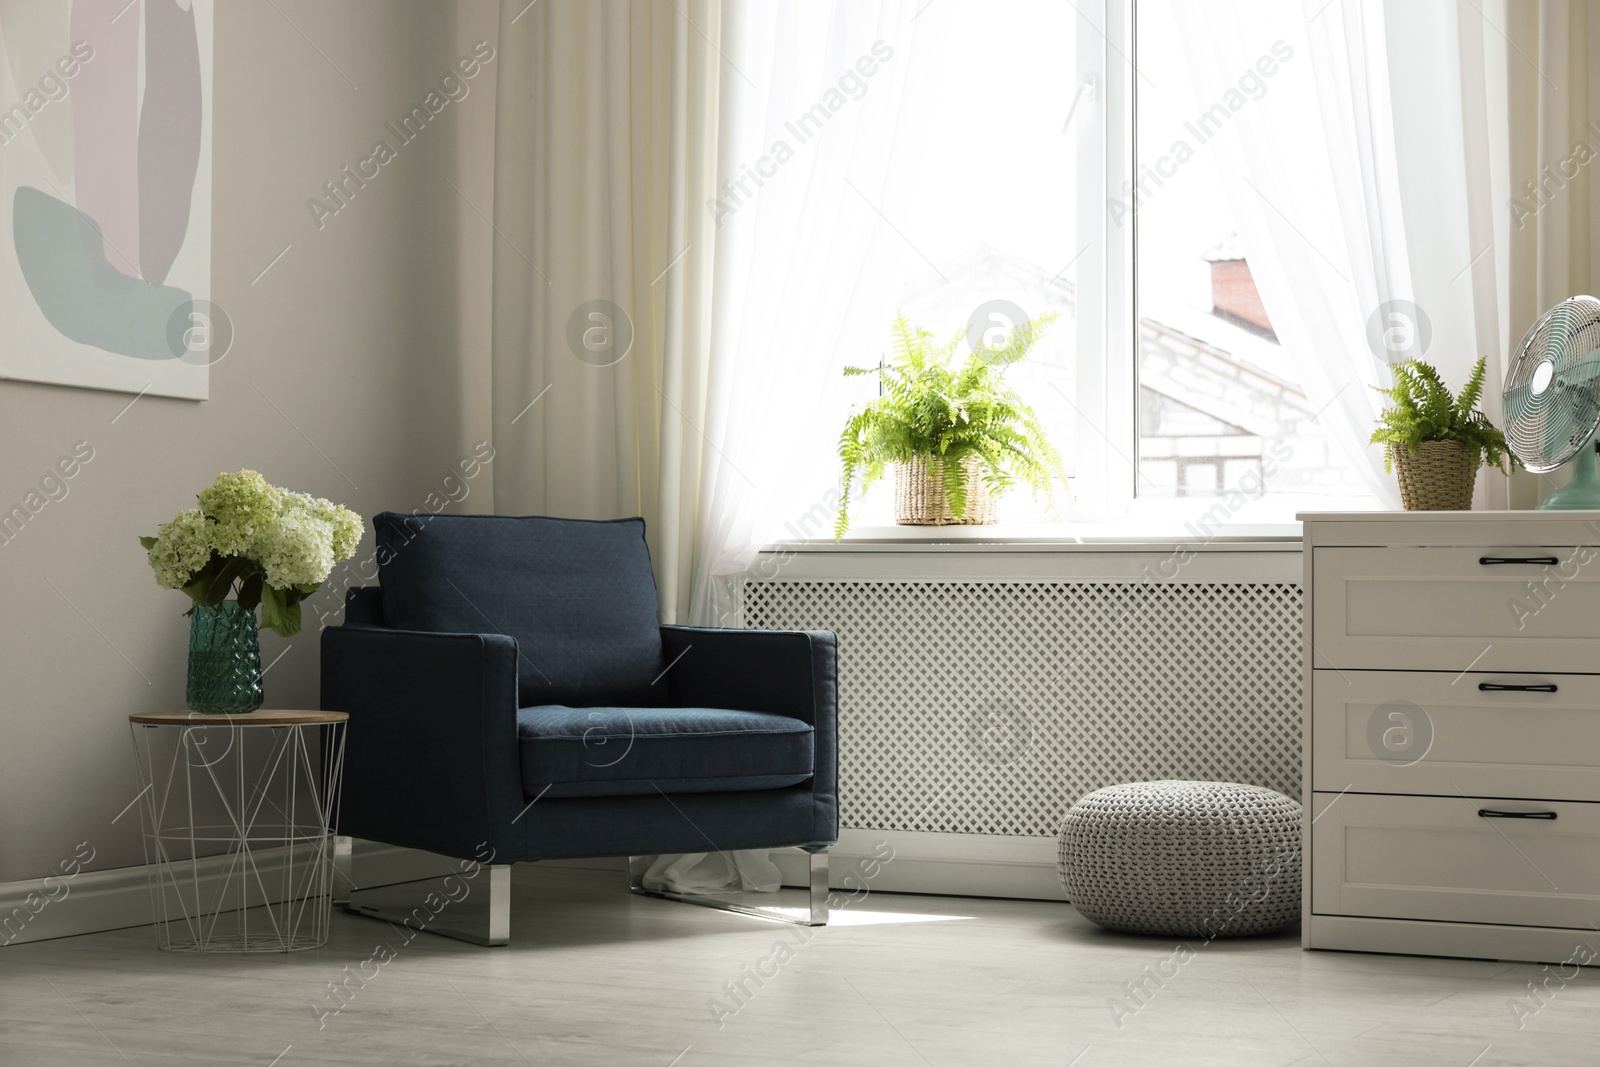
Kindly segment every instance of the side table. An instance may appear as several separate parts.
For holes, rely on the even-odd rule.
[[[157,942],[163,950],[199,952],[289,952],[322,946],[328,939],[334,871],[334,843],[348,714],[334,711],[263,709],[244,714],[154,713],[129,715]]]

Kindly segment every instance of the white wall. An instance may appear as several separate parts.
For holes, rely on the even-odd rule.
[[[213,296],[235,322],[235,346],[212,371],[211,400],[202,403],[145,397],[113,423],[132,396],[0,380],[0,501],[9,508],[77,441],[88,441],[95,457],[0,556],[0,882],[42,877],[89,840],[96,869],[142,863],[136,813],[110,823],[134,795],[126,714],[183,706],[187,601],[155,585],[136,540],[181,509],[220,471],[255,466],[274,482],[328,497],[364,513],[421,507],[476,442],[489,440],[489,259],[494,232],[473,207],[491,213],[494,62],[337,215],[318,229],[306,204],[341,167],[366,157],[388,121],[398,121],[478,41],[495,39],[496,4],[486,0],[228,0],[216,5]],[[319,659],[315,611],[307,611],[307,631],[289,642],[264,633],[264,659],[284,654],[265,678],[269,706],[316,707]],[[492,464],[453,510],[491,511]],[[264,276],[256,277],[287,244],[289,251]]]

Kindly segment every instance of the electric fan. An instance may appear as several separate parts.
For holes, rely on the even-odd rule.
[[[1510,450],[1530,472],[1546,473],[1574,460],[1570,483],[1550,493],[1538,507],[1542,509],[1600,509],[1600,461],[1594,436],[1600,427],[1600,301],[1591,296],[1575,296],[1562,301],[1543,315],[1531,327],[1513,352],[1504,387],[1505,434]]]

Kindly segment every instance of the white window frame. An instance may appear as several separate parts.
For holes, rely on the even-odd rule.
[[[939,528],[935,533],[919,528],[855,528],[846,540],[1037,541],[1145,541],[1185,535],[1193,521],[1223,497],[1152,498],[1139,494],[1139,311],[1136,280],[1139,198],[1130,192],[1138,174],[1135,0],[1074,0],[1081,23],[1075,50],[1080,82],[1071,125],[1076,139],[1078,248],[1074,271],[1077,366],[1076,395],[1067,399],[1079,413],[1070,503],[1061,503],[1061,530],[1033,524]],[[1222,538],[1298,538],[1299,523],[1224,522]],[[1121,226],[1112,222],[1110,205],[1114,198],[1132,207]]]
[[[1079,101],[1075,117],[1078,176],[1078,233],[1085,243],[1078,255],[1075,284],[1078,369],[1076,405],[1079,409],[1075,501],[1066,511],[1068,521],[1097,521],[1129,511],[1137,496],[1137,428],[1136,291],[1134,286],[1136,213],[1121,228],[1111,223],[1108,202],[1134,174],[1134,129],[1133,0],[1094,0],[1078,5],[1086,30],[1078,35]]]

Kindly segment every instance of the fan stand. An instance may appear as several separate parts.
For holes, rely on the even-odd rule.
[[[1569,481],[1566,485],[1551,492],[1538,506],[1540,510],[1600,510],[1600,442],[1591,441],[1572,462],[1572,473]]]

